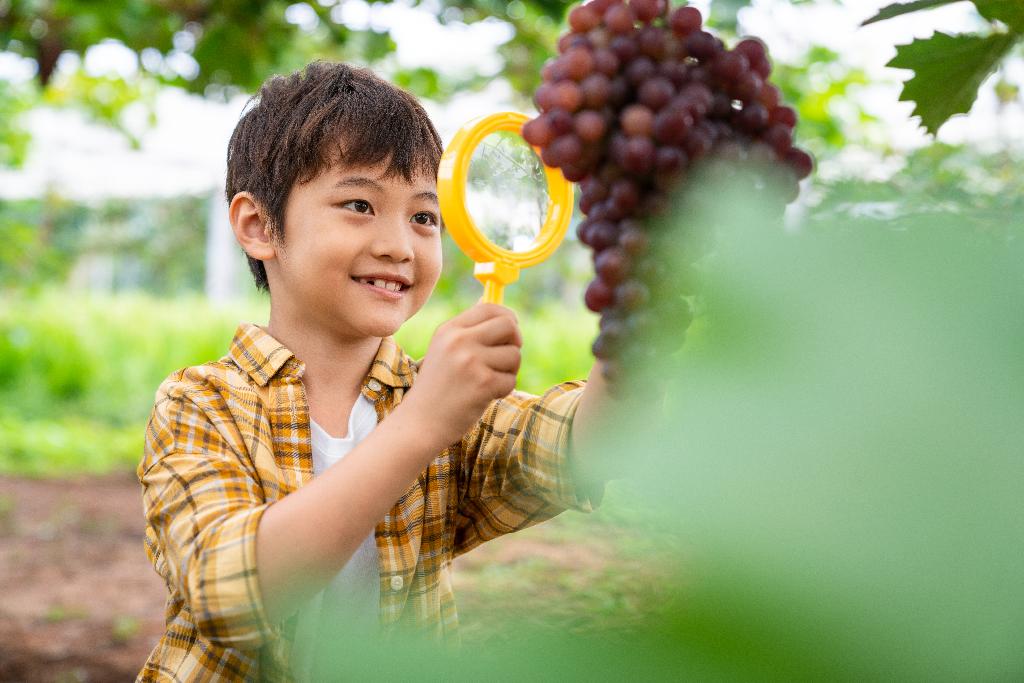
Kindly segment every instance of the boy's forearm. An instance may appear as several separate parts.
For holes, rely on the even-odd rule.
[[[601,371],[601,364],[598,360],[592,367],[574,416],[570,436],[570,448],[573,470],[578,478],[589,481],[600,481],[608,478],[595,456],[600,431],[610,402],[614,400],[609,393],[608,385]]]
[[[311,482],[267,508],[257,530],[257,570],[265,611],[270,621],[276,624],[325,586],[356,551],[362,542],[440,449],[424,436],[426,430],[419,415],[406,411],[400,406],[342,460]]]

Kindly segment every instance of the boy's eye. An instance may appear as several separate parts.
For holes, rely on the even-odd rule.
[[[372,208],[368,202],[364,200],[351,200],[341,204],[342,207],[348,207],[359,213],[366,213],[370,212]]]
[[[437,217],[433,213],[427,212],[419,212],[413,216],[413,221],[422,225],[437,225]]]

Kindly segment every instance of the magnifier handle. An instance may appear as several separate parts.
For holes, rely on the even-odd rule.
[[[484,281],[484,293],[481,301],[484,303],[503,304],[503,298],[504,286],[500,283],[490,279]]]
[[[485,303],[503,304],[503,288],[519,279],[519,266],[503,262],[476,263],[474,270],[474,275],[484,286],[484,294],[481,301]]]

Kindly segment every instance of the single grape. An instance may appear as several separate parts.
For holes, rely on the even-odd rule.
[[[591,0],[586,4],[590,7],[602,17],[605,11],[613,5],[620,4],[623,0]]]
[[[630,83],[635,87],[640,87],[646,80],[655,76],[657,72],[657,68],[654,62],[649,58],[645,56],[634,58],[626,68],[625,74]]]
[[[523,137],[529,144],[539,147],[543,147],[549,144],[555,138],[555,133],[551,125],[550,120],[544,114],[524,124],[522,132]]]
[[[638,98],[641,104],[646,105],[651,111],[656,111],[662,108],[672,99],[675,94],[675,89],[670,80],[660,77],[653,77],[645,81],[640,87],[638,93]]]
[[[604,117],[598,112],[591,110],[585,110],[578,113],[575,118],[575,130],[580,139],[586,143],[594,143],[601,139],[605,134],[607,127]]]
[[[602,48],[594,51],[594,60],[595,70],[607,77],[611,77],[617,74],[621,64],[621,60],[611,48]]]
[[[553,130],[556,136],[564,135],[570,132],[574,129],[574,120],[572,114],[561,109],[555,108],[545,114],[550,123]]]
[[[685,140],[693,121],[692,117],[685,109],[667,108],[658,113],[653,122],[653,133],[656,140],[663,145],[681,145]]]
[[[631,0],[630,5],[635,13],[638,20],[642,22],[649,22],[664,14],[667,4],[666,0]]]
[[[748,71],[750,67],[747,58],[741,53],[733,51],[721,54],[712,66],[712,73],[724,82],[728,83],[737,80],[744,72]]]
[[[714,36],[703,30],[691,32],[687,37],[685,44],[686,50],[689,55],[700,60],[709,60],[715,57],[719,49],[718,44]]]
[[[544,112],[554,107],[556,103],[555,86],[551,83],[542,83],[534,93],[534,102],[539,111]]]
[[[604,249],[595,256],[595,273],[606,283],[613,286],[623,282],[630,272],[630,257],[621,247],[614,246]]]
[[[570,78],[579,81],[586,77],[591,73],[595,66],[595,62],[592,52],[589,48],[581,47],[573,47],[564,54],[561,59],[565,64],[565,74]]]
[[[584,106],[593,109],[601,109],[608,101],[611,94],[611,80],[605,75],[601,73],[593,73],[581,81],[580,85]]]
[[[776,85],[766,82],[760,93],[760,101],[766,108],[770,112],[777,108],[781,101],[781,93],[779,89]]]
[[[735,116],[737,126],[745,131],[752,133],[757,133],[767,126],[769,119],[769,114],[767,108],[759,102],[753,102],[746,104]]]
[[[587,245],[596,250],[602,250],[607,248],[616,244],[618,240],[618,229],[617,225],[609,220],[599,220],[594,222],[589,231],[588,236]]]
[[[588,286],[585,293],[585,305],[592,311],[598,313],[603,309],[611,305],[615,297],[616,292],[600,279],[594,279]]]
[[[585,33],[597,27],[601,21],[601,17],[592,5],[582,5],[575,8],[569,13],[568,22],[572,30],[577,33]]]
[[[651,25],[647,25],[638,33],[637,42],[641,53],[656,61],[660,61],[664,58],[667,51],[666,34],[661,28]]]
[[[634,173],[644,174],[650,171],[654,164],[656,149],[650,138],[646,136],[636,136],[630,138],[626,145],[623,157],[622,164],[625,169]]]
[[[617,36],[612,38],[609,47],[622,63],[627,63],[639,55],[639,47],[633,39],[625,36]]]
[[[757,101],[760,97],[764,82],[762,78],[756,71],[750,70],[742,74],[737,80],[733,82],[730,92],[738,99],[745,103]]]
[[[581,105],[583,101],[583,95],[579,85],[566,79],[555,84],[553,97],[554,105],[570,113],[575,112]]]
[[[632,211],[639,203],[641,195],[640,189],[635,181],[626,178],[622,178],[614,182],[611,187],[610,196],[617,209],[626,212]]]
[[[674,34],[680,37],[686,37],[691,33],[700,29],[702,24],[702,17],[699,11],[695,8],[687,6],[683,6],[674,10],[670,16],[669,22]]]
[[[547,166],[558,167],[575,164],[583,154],[583,144],[575,134],[567,134],[554,139],[542,152],[542,159]]]
[[[741,41],[735,46],[734,50],[746,56],[751,66],[751,69],[759,75],[762,79],[766,79],[770,75],[771,67],[764,44],[759,40],[755,38],[748,38]]]
[[[581,194],[581,199],[586,199],[592,203],[605,199],[609,193],[609,188],[607,184],[599,178],[591,178],[581,184],[580,188]]]
[[[654,114],[649,108],[641,104],[633,104],[624,109],[620,117],[620,125],[627,136],[647,136],[652,133],[654,120]]]
[[[795,127],[797,122],[797,114],[793,108],[786,106],[780,106],[771,111],[770,122],[773,124],[781,124],[791,128]]]
[[[604,18],[604,22],[608,29],[614,33],[619,34],[631,33],[634,28],[635,18],[633,11],[628,7],[624,5],[614,5],[605,12]]]
[[[812,173],[814,165],[813,158],[803,150],[792,148],[786,154],[785,161],[794,171],[798,180],[802,180]]]
[[[779,156],[783,156],[792,148],[792,137],[790,128],[782,124],[774,124],[762,133],[762,140],[772,148]]]

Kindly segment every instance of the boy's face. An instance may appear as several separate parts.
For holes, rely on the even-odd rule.
[[[273,303],[283,303],[293,316],[301,316],[343,338],[389,337],[427,301],[439,278],[442,260],[440,219],[435,180],[418,176],[410,183],[400,176],[383,178],[383,166],[359,168],[335,166],[311,181],[294,186],[286,204],[284,246],[273,260],[266,262]]]

